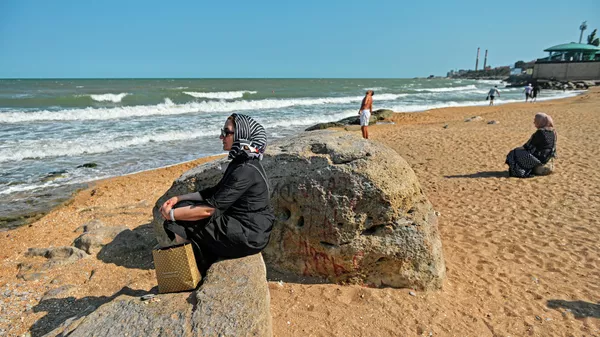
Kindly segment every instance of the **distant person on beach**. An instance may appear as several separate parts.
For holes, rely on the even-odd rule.
[[[525,88],[524,90],[525,96],[525,102],[527,102],[531,97],[532,92],[533,88],[530,82]]]
[[[169,238],[177,243],[192,242],[200,271],[205,269],[218,258],[237,258],[258,253],[268,244],[275,217],[270,203],[269,186],[261,160],[266,147],[266,133],[262,125],[245,115],[233,114],[226,121],[220,135],[224,150],[229,152],[230,162],[220,182],[216,185],[199,191],[173,197],[164,202],[160,211],[165,220],[163,226]]]
[[[533,87],[531,97],[532,101],[535,102],[537,101],[537,97],[539,93],[541,90],[540,86],[536,83]]]
[[[494,99],[496,95],[499,97],[500,97],[500,94],[497,88],[497,86],[494,86],[494,88],[491,88],[488,94],[488,98],[490,101],[489,105],[493,105],[494,103]]]
[[[365,95],[362,101],[361,106],[358,113],[360,117],[360,123],[361,127],[362,135],[364,139],[368,139],[368,128],[370,117],[372,113],[372,107],[374,91],[372,90],[368,90]]]
[[[551,173],[553,169],[553,159],[556,155],[556,148],[557,134],[551,116],[544,113],[537,113],[534,118],[534,126],[538,129],[525,144],[521,147],[511,150],[507,156],[505,163],[509,166],[509,176],[523,178],[535,175],[545,175]]]

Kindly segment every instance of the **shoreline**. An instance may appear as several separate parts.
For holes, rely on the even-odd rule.
[[[592,315],[600,292],[600,263],[597,254],[600,235],[596,227],[600,204],[597,188],[600,184],[600,142],[595,125],[600,121],[600,87],[578,96],[536,103],[515,103],[498,106],[457,107],[429,110],[419,114],[399,113],[390,118],[396,123],[376,125],[369,129],[372,139],[397,151],[414,170],[425,194],[441,215],[439,226],[447,269],[447,278],[441,291],[409,293],[410,289],[368,288],[353,285],[282,283],[269,281],[274,336],[416,335],[430,331],[435,335],[539,335],[600,335],[600,321]],[[17,277],[21,265],[42,265],[47,259],[23,255],[31,247],[70,246],[79,235],[77,228],[91,221],[100,221],[106,226],[124,226],[133,231],[147,228],[151,220],[154,203],[182,173],[212,159],[206,157],[162,168],[95,181],[94,185],[75,194],[72,199],[31,224],[0,233],[0,243],[4,248],[0,256],[0,292],[9,296],[0,296],[1,326],[9,335],[20,335],[29,330],[40,336],[91,305],[101,305],[126,288],[148,293],[156,284],[154,269],[134,264],[122,265],[93,255],[72,264],[59,265],[40,272],[38,279],[26,280]],[[553,116],[559,134],[557,171],[549,176],[527,179],[507,178],[504,158],[509,150],[524,143],[534,130],[532,124],[533,114],[542,110]],[[475,115],[501,122],[492,126],[482,121],[464,122],[465,118]],[[591,152],[582,155],[582,147]]]
[[[202,158],[219,157],[226,154],[215,154],[187,161],[172,164],[160,167],[143,170],[120,175],[111,176],[104,178],[68,184],[50,188],[51,190],[62,189],[69,191],[57,196],[58,197],[45,201],[51,206],[47,207],[40,207],[32,212],[14,214],[10,214],[0,217],[0,232],[5,231],[27,225],[37,220],[50,212],[54,209],[68,202],[78,193],[82,190],[88,190],[97,182],[120,177],[127,176],[154,170],[159,170],[174,166],[180,165],[195,161]],[[487,107],[487,102],[483,100],[482,104],[467,105],[445,106],[443,102],[441,107],[433,107],[425,110],[407,111],[394,111],[395,114],[421,114],[437,110],[478,107]],[[587,90],[575,90],[573,96],[555,98],[551,97],[542,97],[538,100],[541,102],[553,101],[572,98],[585,94]],[[495,106],[511,104],[518,104],[521,102],[515,101],[505,102],[497,101]],[[307,127],[312,127],[312,124]]]

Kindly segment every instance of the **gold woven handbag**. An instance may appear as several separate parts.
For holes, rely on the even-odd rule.
[[[159,293],[167,293],[191,290],[195,289],[201,279],[200,273],[197,267],[196,261],[191,243],[162,248],[155,248],[152,252],[158,284]]]

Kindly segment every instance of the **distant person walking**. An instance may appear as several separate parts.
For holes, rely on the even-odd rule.
[[[494,86],[494,88],[491,88],[488,94],[488,98],[490,101],[489,106],[490,104],[490,106],[494,104],[494,99],[496,95],[499,97],[500,97],[500,94],[497,88],[497,86]]]
[[[362,101],[361,106],[358,113],[360,117],[360,123],[361,127],[362,135],[364,139],[368,139],[368,127],[370,118],[372,111],[372,107],[374,91],[372,90],[368,90],[365,95]]]
[[[537,101],[537,97],[538,95],[541,90],[540,86],[536,83],[533,87],[532,91],[532,95],[531,97],[533,102],[535,102]]]
[[[533,89],[533,88],[530,82],[525,88],[524,90],[525,96],[525,102],[529,102],[528,101],[531,97]]]

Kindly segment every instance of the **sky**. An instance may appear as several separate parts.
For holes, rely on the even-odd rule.
[[[0,78],[407,78],[446,74],[451,69],[474,69],[477,46],[481,48],[480,68],[485,49],[489,50],[488,65],[500,66],[547,56],[543,50],[553,45],[578,41],[580,23],[587,19],[588,26],[583,39],[595,28],[600,28],[600,0],[456,1],[439,0],[421,1],[346,1],[313,0],[291,1],[274,0],[262,1],[175,1],[126,1],[0,0]]]

